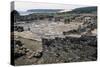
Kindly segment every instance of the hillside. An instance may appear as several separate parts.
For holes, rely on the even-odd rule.
[[[84,13],[96,13],[97,9],[97,6],[92,6],[94,7],[85,7],[73,9],[72,11],[65,12],[68,13],[73,14],[73,13],[77,14]]]

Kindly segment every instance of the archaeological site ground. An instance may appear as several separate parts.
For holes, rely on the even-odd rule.
[[[25,2],[21,2],[17,1],[19,2],[12,2],[11,5],[12,6],[14,5],[11,10],[11,64],[19,66],[19,65],[42,64],[62,63],[77,62],[96,61],[97,59],[97,6],[76,5],[55,4],[57,6],[54,6],[54,4],[45,3],[41,3]],[[40,4],[40,8],[39,6],[36,6]],[[23,7],[19,5],[24,5]],[[58,6],[60,7],[57,7]]]

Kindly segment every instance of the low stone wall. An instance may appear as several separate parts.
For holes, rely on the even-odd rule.
[[[72,44],[79,44],[84,45],[97,46],[97,37],[95,36],[86,36],[76,37],[72,37],[68,36],[70,37],[66,36],[65,38],[55,37],[55,39],[49,39],[43,38],[42,40],[43,44],[45,44],[49,46],[52,42],[58,41],[64,43],[64,42]]]

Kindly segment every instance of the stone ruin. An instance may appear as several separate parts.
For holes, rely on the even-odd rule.
[[[80,61],[84,61],[95,60],[98,58],[96,57],[97,51],[97,40],[96,36],[83,36],[79,38],[73,37],[69,37],[61,38],[57,37],[54,39],[44,39],[46,38],[42,39],[43,47],[44,47],[44,51],[43,54],[47,55],[47,60],[43,60],[48,62],[45,63],[52,63],[50,62],[54,63],[59,62],[57,63],[62,62],[72,62],[77,61],[75,62]],[[46,58],[45,56],[44,58]],[[48,60],[50,61],[47,61]]]
[[[55,63],[59,63],[74,62],[90,61],[94,61],[97,60],[97,37],[95,36],[88,36],[74,37],[70,37],[66,36],[65,38],[57,37],[56,37],[53,39],[42,38],[42,44],[43,50],[39,52],[35,52],[31,50],[24,46],[24,44],[19,41],[15,41],[16,44],[15,45],[14,52],[15,50],[15,57],[16,61],[14,62],[18,65],[19,64],[25,64],[23,63],[30,64],[34,64],[32,63],[37,64]],[[24,58],[22,62],[19,61],[23,58]],[[21,59],[16,59],[19,57]],[[26,59],[27,61],[27,62],[25,61]]]

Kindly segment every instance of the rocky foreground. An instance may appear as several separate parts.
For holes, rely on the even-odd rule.
[[[21,39],[19,39],[15,40],[15,44],[16,42],[14,50],[15,52],[14,51],[15,55],[15,63],[16,65],[35,64],[42,64],[55,63],[59,63],[74,62],[90,61],[94,61],[97,60],[97,37],[95,36],[86,36],[76,37],[78,38],[74,37],[70,37],[66,36],[65,38],[57,37],[54,38],[56,39],[52,39],[42,38],[42,42],[41,46],[34,47],[38,49],[39,50],[33,50],[33,48],[29,48],[31,49],[28,48],[33,46],[30,46],[28,47],[24,44],[23,43]],[[30,40],[25,40],[24,38],[24,41],[28,42]],[[35,45],[37,44],[37,45],[41,44],[37,42]],[[37,48],[37,47],[41,47],[42,48]]]

